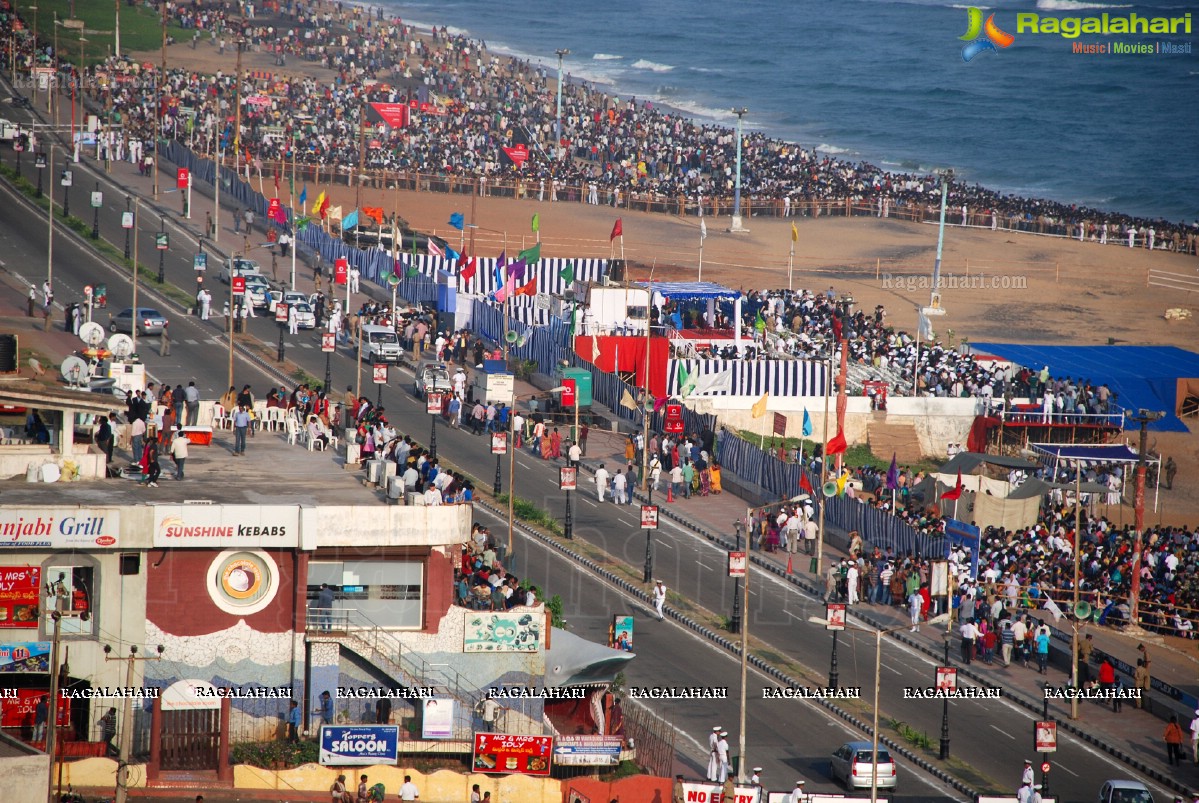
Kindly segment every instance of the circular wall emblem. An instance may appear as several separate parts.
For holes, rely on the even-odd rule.
[[[279,576],[277,564],[267,553],[255,550],[226,550],[218,555],[209,566],[207,589],[212,600],[221,610],[234,615],[246,615],[256,613],[266,608],[273,600],[278,590]]]

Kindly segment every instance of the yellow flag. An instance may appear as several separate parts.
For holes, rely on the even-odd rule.
[[[751,409],[752,415],[755,419],[760,418],[766,414],[767,410],[768,393],[764,393],[758,401],[754,403]]]
[[[625,407],[632,410],[636,410],[637,406],[635,401],[628,389],[625,389],[620,402],[621,406]]]
[[[837,495],[839,496],[844,494],[846,485],[850,475],[849,471],[845,470],[842,474],[836,481],[837,487]]]
[[[792,242],[798,242],[798,232],[795,223],[791,223],[791,238]]]

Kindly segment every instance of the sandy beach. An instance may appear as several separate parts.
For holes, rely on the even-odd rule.
[[[994,341],[1072,344],[1157,344],[1192,348],[1197,339],[1196,320],[1167,321],[1166,309],[1199,306],[1189,293],[1147,285],[1150,269],[1196,278],[1199,258],[1166,252],[1081,242],[1057,237],[951,226],[945,232],[941,300],[948,312],[936,331],[942,341]],[[746,234],[727,233],[729,217],[708,217],[701,278],[739,289],[787,287],[791,222],[799,228],[790,285],[794,287],[852,293],[862,309],[884,304],[892,325],[914,332],[917,308],[928,303],[937,239],[937,225],[873,218],[745,218]],[[615,218],[623,218],[623,252],[636,279],[686,280],[700,278],[700,219],[574,203],[453,195],[338,185],[307,188],[310,199],[323,189],[348,212],[356,203],[396,211],[416,229],[438,234],[456,245],[461,234],[447,224],[451,213],[460,211],[476,228],[473,254],[488,256],[534,243],[530,220],[539,213],[544,257],[621,257],[622,241],[608,242]],[[1180,468],[1175,492],[1163,492],[1165,521],[1195,521],[1199,516],[1199,439],[1189,434],[1162,434],[1151,437],[1151,447],[1173,455]],[[204,42],[196,51],[185,43],[168,47],[168,64],[206,72],[232,69],[233,59]],[[328,75],[315,64],[292,59],[282,70],[267,53],[243,53],[243,68],[285,75]]]

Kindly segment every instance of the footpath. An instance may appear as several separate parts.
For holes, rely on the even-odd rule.
[[[1199,788],[1199,767],[1189,761],[1179,768],[1166,765],[1162,712],[1175,711],[1185,731],[1196,712],[1183,704],[1199,695],[1197,642],[1151,634],[1135,635],[1092,625],[1084,630],[1093,637],[1095,655],[1104,653],[1135,667],[1140,642],[1150,647],[1153,679],[1184,695],[1179,700],[1156,689],[1151,694],[1153,713],[1125,703],[1121,714],[1093,702],[1080,703],[1080,720],[1070,721],[1068,700],[1051,700],[1049,712],[1063,730],[1070,730],[1096,747],[1130,762],[1137,770],[1179,790]],[[225,208],[218,214],[219,244],[202,230],[213,204],[198,188],[194,192],[192,220],[181,218],[177,195],[166,195],[153,202],[153,178],[141,175],[129,162],[113,163],[109,177],[130,192],[138,194],[155,214],[163,215],[192,241],[182,247],[194,247],[203,235],[207,249],[221,259],[243,246],[243,233],[234,231],[233,216],[241,210]],[[967,684],[1003,687],[1005,697],[1013,699],[1040,716],[1044,684],[1063,685],[1068,678],[1069,643],[1056,640],[1049,675],[1015,664],[1005,668],[998,662],[990,665],[977,661],[965,668],[960,661],[960,641],[954,632],[950,657]],[[745,519],[748,504],[726,469],[723,494],[667,502],[664,490],[653,497],[662,514],[734,549],[733,521]],[[50,332],[43,331],[41,318],[25,318],[24,296],[28,289],[6,276],[7,292],[0,295],[0,318],[5,328],[21,332],[22,344],[58,358],[77,348],[77,339],[65,332],[58,311]],[[778,575],[822,598],[823,580],[808,572],[808,556],[795,554],[788,574],[788,554],[753,551],[750,556],[755,566]],[[623,466],[624,438],[629,426],[621,433],[591,429],[584,467],[592,471],[599,462]],[[853,607],[851,615],[869,627],[892,628],[908,622],[906,609],[863,603]],[[925,626],[918,633],[898,632],[892,636],[941,661],[944,653],[943,632]],[[825,548],[826,563],[845,556],[846,533],[829,531]],[[297,290],[314,292],[311,266],[297,267]],[[174,166],[166,162],[160,165],[160,187],[173,186]],[[391,294],[363,283],[363,293],[387,302]],[[529,383],[517,382],[518,395],[540,390]],[[290,271],[290,260],[280,260],[279,271],[285,277]],[[618,417],[598,407],[595,411],[613,421]],[[102,171],[104,166],[86,158],[87,166]],[[1069,621],[1055,624],[1069,634]],[[209,276],[216,277],[215,264],[210,261]],[[761,492],[746,488],[745,497]],[[224,798],[204,792],[212,801]],[[59,303],[82,299],[58,298]],[[871,533],[862,533],[867,545]],[[310,799],[297,793],[292,799]]]

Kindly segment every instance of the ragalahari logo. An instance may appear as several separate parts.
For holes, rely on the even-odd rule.
[[[982,10],[976,7],[969,7],[967,11],[968,15],[968,30],[959,39],[967,42],[962,51],[962,57],[965,62],[970,62],[974,57],[987,50],[995,51],[999,48],[1007,48],[1014,42],[1014,36],[998,28],[994,21],[994,14],[988,15],[984,23]]]

